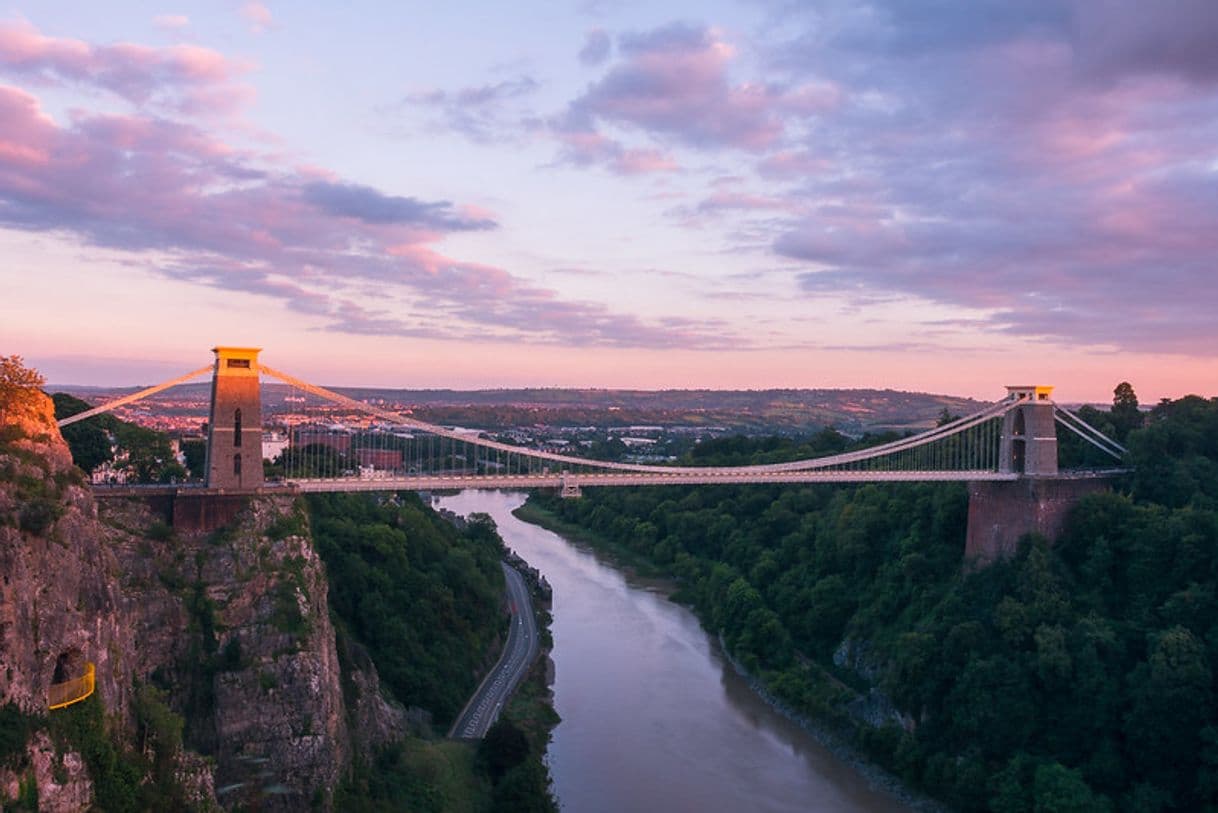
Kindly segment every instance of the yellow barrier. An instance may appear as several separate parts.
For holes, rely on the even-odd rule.
[[[85,674],[81,677],[51,685],[48,690],[48,701],[50,710],[62,708],[85,699],[93,693],[95,688],[95,665],[91,662],[87,662]]]

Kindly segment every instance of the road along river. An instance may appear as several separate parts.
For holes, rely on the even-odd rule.
[[[754,811],[776,813],[803,811],[863,811],[885,813],[910,810],[887,794],[871,787],[863,776],[761,700],[725,660],[719,648],[690,611],[665,599],[670,585],[630,578],[590,550],[510,515],[525,499],[524,493],[467,491],[437,500],[439,505],[460,514],[487,513],[494,519],[505,541],[548,579],[552,587],[556,709],[563,719],[554,731],[548,758],[560,804],[567,813],[642,811]]]
[[[508,635],[499,659],[483,680],[449,731],[449,737],[473,739],[483,738],[538,655],[540,644],[529,591],[521,574],[505,563],[500,563],[504,573],[511,615]]]

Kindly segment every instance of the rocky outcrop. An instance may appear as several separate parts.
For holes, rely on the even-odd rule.
[[[121,655],[131,649],[130,629],[119,612],[120,598],[114,578],[119,566],[100,534],[92,496],[54,424],[51,402],[43,396],[21,414],[8,413],[3,430],[16,438],[0,447],[0,704],[11,702],[28,711],[45,710],[49,684],[82,674],[85,661],[97,663],[98,689],[108,697],[110,708],[121,716],[127,715],[131,674]]]
[[[340,636],[339,660],[342,667],[344,695],[351,730],[359,734],[352,739],[353,750],[365,761],[372,759],[378,747],[400,739],[408,733],[427,732],[431,729],[431,715],[419,708],[406,709],[387,700],[381,691],[379,675],[366,650],[348,638]]]
[[[883,680],[886,668],[869,641],[846,637],[833,653],[833,663],[840,668],[849,669],[872,686],[863,694],[859,694],[845,706],[853,720],[874,728],[880,728],[890,724],[911,732],[917,727],[914,718],[898,709],[889,696],[875,686]]]
[[[123,576],[123,614],[132,620],[135,670],[166,690],[172,706],[185,718],[186,744],[216,760],[215,784],[225,806],[255,804],[261,809],[299,809],[327,796],[348,762],[350,745],[333,630],[330,622],[324,568],[311,543],[301,509],[291,497],[262,497],[252,500],[233,525],[211,534],[172,533],[139,501],[108,501],[100,508]]]
[[[50,401],[39,393],[18,412],[6,410],[0,443],[0,705],[11,702],[27,712],[46,714],[48,685],[82,673],[86,661],[96,664],[97,694],[117,736],[132,745],[137,732],[135,689],[146,683],[162,689],[166,704],[184,720],[184,747],[174,775],[197,804],[272,810],[326,808],[354,750],[395,739],[406,726],[404,713],[381,699],[377,674],[369,661],[355,659],[344,683],[329,615],[325,570],[312,544],[303,507],[290,497],[253,497],[232,524],[214,533],[175,532],[141,501],[106,501],[100,511],[55,426]],[[19,768],[0,774],[0,795],[13,799],[33,777],[42,809],[83,809],[93,793],[86,765],[72,752],[59,753],[43,731],[35,731]]]

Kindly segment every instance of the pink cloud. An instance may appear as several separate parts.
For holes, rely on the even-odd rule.
[[[240,10],[240,14],[249,23],[251,31],[255,33],[262,33],[272,27],[274,22],[272,12],[265,4],[256,0],[252,0],[243,5]]]
[[[629,126],[655,136],[698,147],[733,147],[750,150],[765,150],[778,144],[786,132],[786,116],[805,117],[823,114],[838,107],[842,96],[837,86],[829,81],[809,81],[790,90],[765,83],[733,81],[731,73],[737,50],[714,30],[675,24],[645,33],[621,37],[621,60],[571,104],[559,129],[592,132],[597,122]]]
[[[18,89],[0,86],[0,165],[18,167],[48,164],[50,157],[47,142],[54,129],[54,123],[40,111],[36,97]]]
[[[673,157],[657,150],[642,148],[628,148],[615,140],[591,130],[559,130],[554,135],[563,145],[563,158],[566,162],[581,166],[599,164],[618,174],[632,175],[670,172],[678,170],[679,166]]]
[[[467,339],[497,337],[529,342],[595,346],[685,346],[723,343],[730,334],[721,325],[674,321],[654,325],[594,303],[561,300],[554,291],[534,285],[502,268],[446,257],[435,245],[451,233],[496,227],[489,213],[479,209],[385,193],[311,168],[301,170],[244,152],[195,126],[142,115],[101,115],[78,112],[65,124],[55,123],[28,91],[0,84],[0,228],[71,233],[86,244],[128,251],[135,258],[155,253],[158,272],[177,280],[267,296],[320,321],[322,329],[340,332]]]
[[[253,91],[235,81],[245,68],[215,51],[194,45],[182,44],[164,47],[153,47],[126,43],[98,46],[79,40],[44,36],[27,22],[0,23],[0,72],[34,81],[54,83],[80,83],[103,88],[137,105],[155,103],[170,109],[195,113],[231,111],[249,99]]]

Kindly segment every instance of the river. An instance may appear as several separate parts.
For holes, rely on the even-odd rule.
[[[810,735],[762,701],[726,661],[716,641],[707,634],[690,611],[665,599],[669,585],[629,577],[601,556],[554,533],[516,519],[510,512],[524,502],[524,493],[467,491],[437,499],[440,506],[461,514],[484,512],[494,519],[505,542],[545,575],[553,588],[554,702],[562,721],[554,730],[547,757],[561,806],[568,813],[621,813],[631,811],[753,811],[772,813],[803,811],[909,811],[907,807],[872,786],[850,765],[834,756]]]

